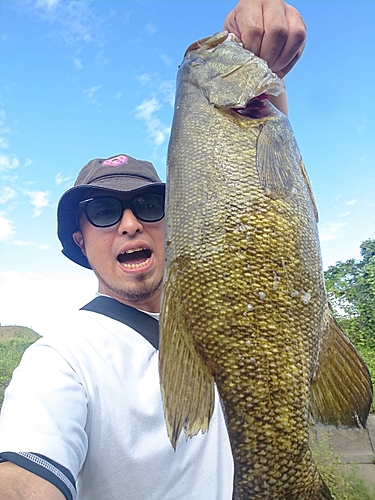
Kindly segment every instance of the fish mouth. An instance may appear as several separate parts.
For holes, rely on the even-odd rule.
[[[198,40],[190,45],[185,52],[184,59],[188,53],[203,49],[206,50],[211,50],[227,40],[236,42],[239,45],[243,46],[241,41],[235,34],[224,31],[215,34],[215,35],[203,38]]]
[[[152,251],[146,247],[136,247],[127,249],[118,255],[117,259],[121,266],[127,269],[140,269],[148,265],[152,255]]]
[[[273,114],[274,106],[269,102],[270,97],[268,94],[264,93],[249,100],[245,107],[237,108],[230,108],[232,112],[243,117],[254,119],[259,119],[271,116]]]

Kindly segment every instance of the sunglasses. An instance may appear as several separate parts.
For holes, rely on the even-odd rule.
[[[84,213],[89,222],[96,227],[109,227],[118,223],[121,219],[126,208],[130,208],[136,218],[144,222],[156,222],[160,220],[164,217],[164,196],[153,193],[149,193],[136,196],[132,199],[124,200],[111,196],[104,196],[96,197],[84,200],[79,203],[79,207]]]

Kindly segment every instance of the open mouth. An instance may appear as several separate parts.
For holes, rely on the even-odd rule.
[[[266,117],[271,114],[272,108],[269,102],[269,96],[266,94],[262,94],[250,100],[247,104],[245,108],[232,108],[232,111],[242,116],[254,119],[258,119]]]
[[[133,249],[127,249],[123,254],[118,255],[117,259],[122,266],[128,269],[136,269],[144,267],[148,264],[152,254],[151,250],[144,248],[135,248]]]

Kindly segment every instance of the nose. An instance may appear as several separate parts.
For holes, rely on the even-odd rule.
[[[141,222],[135,216],[130,208],[126,208],[124,211],[118,227],[118,233],[122,235],[127,234],[132,235],[143,231],[143,226]]]

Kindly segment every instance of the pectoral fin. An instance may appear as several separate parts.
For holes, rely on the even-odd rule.
[[[176,448],[182,429],[185,429],[186,439],[195,435],[200,431],[206,432],[214,409],[215,398],[214,391],[214,380],[195,349],[193,343],[193,332],[187,332],[181,331],[185,324],[183,315],[187,313],[181,309],[181,298],[178,292],[177,280],[170,276],[174,272],[169,270],[169,276],[166,275],[160,319],[160,357],[159,368],[163,403],[168,435],[174,449]],[[174,284],[173,289],[170,283]]]
[[[312,209],[314,213],[316,221],[318,221],[318,213],[309,178],[305,167],[296,141],[288,119],[281,113],[275,111],[272,119],[264,124],[258,138],[256,164],[261,186],[270,197],[275,198],[281,198],[290,194],[295,183],[296,175],[301,174],[311,202]]]
[[[310,394],[310,400],[313,417],[318,422],[330,425],[355,427],[366,426],[366,422],[371,405],[373,394],[373,390],[369,372],[364,362],[354,347],[350,342],[333,316],[331,310],[327,308],[327,318],[325,335],[319,358],[318,368],[311,385]]]
[[[264,124],[258,138],[256,163],[260,184],[267,194],[273,198],[277,198],[284,197],[292,192],[294,173],[299,163],[299,152],[290,147],[290,140],[293,135],[289,130],[290,128],[288,120],[284,119],[280,116],[280,121],[284,120],[283,126],[276,125],[276,118]]]

